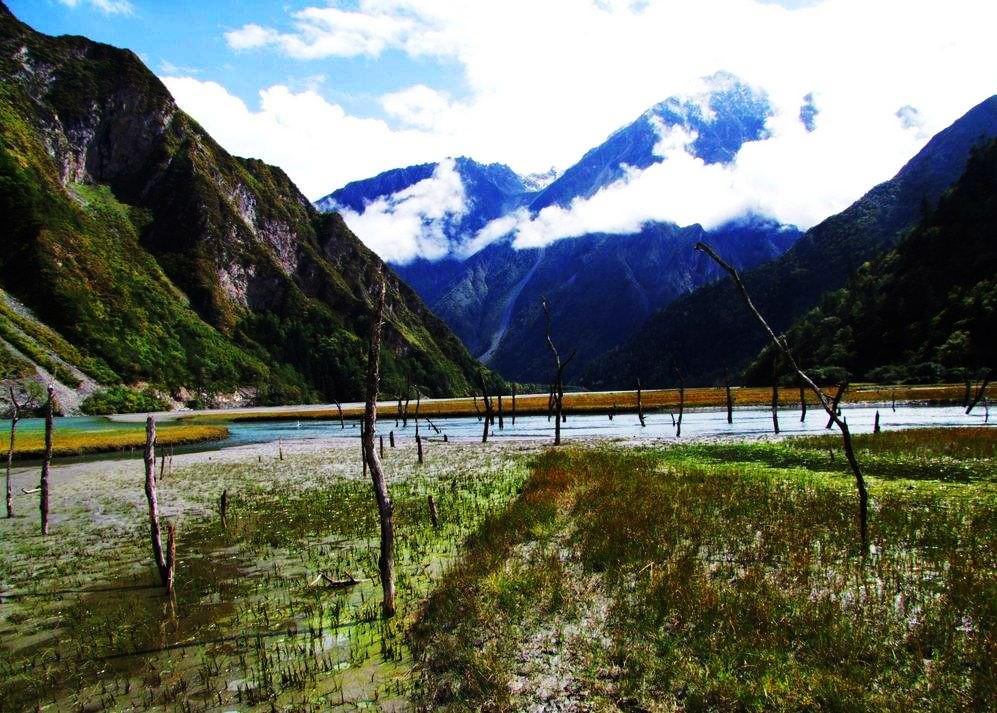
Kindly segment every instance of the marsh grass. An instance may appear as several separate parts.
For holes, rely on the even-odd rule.
[[[132,423],[110,423],[100,428],[91,430],[75,429],[60,430],[57,418],[53,432],[53,452],[55,456],[71,456],[136,449],[143,448],[145,441],[144,424]],[[164,422],[157,427],[157,446],[178,446],[225,439],[229,434],[228,429],[223,425],[179,422]],[[36,429],[19,428],[15,440],[14,458],[20,460],[40,457],[44,449],[44,433]],[[9,428],[0,435],[0,450],[5,455],[10,443]]]
[[[606,615],[587,624],[605,632],[609,644],[564,640],[579,665],[574,673],[585,685],[579,696],[586,706],[643,710],[989,710],[997,699],[997,636],[997,501],[992,484],[996,432],[990,428],[862,437],[859,443],[870,471],[872,556],[863,565],[855,535],[854,489],[845,468],[808,468],[813,453],[827,458],[828,437],[777,444],[679,446],[670,449],[574,448],[547,452],[536,459],[523,497],[489,522],[488,538],[474,540],[451,578],[444,579],[414,630],[413,649],[424,662],[422,704],[510,710],[530,703],[509,692],[514,664],[506,658],[558,619],[531,602],[559,602],[555,589],[568,590],[563,577],[597,577],[610,603]],[[527,493],[544,492],[545,503],[559,503],[558,528],[570,534],[567,565],[561,557],[560,577],[523,578],[537,558],[522,555],[549,547],[549,508],[531,506]],[[952,461],[971,462],[969,478],[952,476]],[[530,599],[501,595],[525,583]]]
[[[148,535],[139,501],[118,501],[108,493],[104,515],[114,509],[121,526],[101,536],[113,545],[75,561],[62,556],[50,543],[24,538],[15,557],[6,551],[0,576],[14,596],[3,601],[0,701],[18,701],[18,709],[51,704],[57,709],[131,709],[222,710],[241,709],[346,710],[370,705],[390,709],[404,706],[412,691],[412,660],[403,634],[465,537],[489,515],[514,499],[525,476],[524,467],[496,452],[435,451],[426,466],[415,466],[413,449],[406,444],[387,455],[396,520],[399,613],[391,622],[380,619],[376,561],[377,520],[368,482],[362,478],[354,449],[341,448],[249,463],[202,463],[177,470],[159,489],[167,515],[185,498],[188,502],[179,530],[176,600],[167,600],[157,586],[146,549]],[[312,584],[320,572],[336,579],[352,575],[361,583],[340,591]],[[212,510],[223,487],[229,491],[228,528],[224,530]],[[440,509],[441,529],[435,530],[429,522],[425,496],[432,491]]]

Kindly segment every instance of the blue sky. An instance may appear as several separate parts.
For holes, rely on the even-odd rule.
[[[409,57],[402,51],[390,50],[377,57],[332,57],[305,63],[287,58],[278,53],[234,52],[226,42],[225,33],[250,23],[272,26],[287,26],[289,16],[315,2],[275,2],[235,0],[126,0],[130,10],[106,12],[86,0],[77,0],[74,6],[60,0],[5,0],[17,17],[46,34],[77,34],[135,51],[159,75],[179,74],[222,83],[231,93],[251,104],[257,103],[259,89],[280,83],[294,89],[313,88],[330,101],[342,105],[348,112],[368,116],[383,116],[377,97],[419,83],[429,84],[458,97],[466,93],[462,77],[453,62]]]
[[[278,2],[223,0],[7,0],[14,14],[43,32],[79,34],[135,50],[164,82],[179,103],[229,151],[280,165],[312,200],[346,184],[392,168],[464,155],[486,162],[503,162],[522,174],[566,168],[610,134],[668,96],[701,97],[707,76],[726,70],[768,96],[774,109],[765,140],[747,143],[730,166],[703,165],[684,150],[691,136],[661,136],[660,154],[669,159],[542,223],[543,241],[596,226],[623,224],[635,215],[684,223],[749,210],[806,228],[840,210],[877,183],[890,177],[934,134],[997,90],[997,69],[992,50],[997,4],[990,0],[476,0],[289,0]],[[424,191],[426,211],[459,204],[461,184],[441,175],[438,187]],[[812,131],[806,131],[798,117],[805,96],[816,111]],[[388,215],[382,231],[399,230]]]

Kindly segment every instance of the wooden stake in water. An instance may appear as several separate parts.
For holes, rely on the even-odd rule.
[[[145,491],[148,503],[151,541],[154,559],[163,586],[167,586],[168,582],[167,563],[163,553],[158,511],[158,501],[157,486],[155,474],[155,451],[156,431],[155,418],[149,414],[146,423],[146,440],[144,453],[145,475]]]
[[[50,384],[47,388],[47,399],[45,413],[45,426],[44,449],[41,471],[40,484],[40,500],[41,530],[43,535],[47,535],[49,530],[48,522],[49,510],[49,475],[52,452],[53,408],[54,389]]]

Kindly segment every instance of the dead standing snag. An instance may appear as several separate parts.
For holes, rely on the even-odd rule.
[[[394,545],[393,534],[393,506],[388,492],[385,478],[374,442],[376,419],[377,398],[379,387],[379,361],[386,295],[385,275],[381,272],[377,275],[378,291],[372,320],[368,354],[365,409],[363,423],[362,441],[365,463],[369,466],[374,493],[378,508],[380,527],[380,551],[378,565],[382,588],[382,611],[385,618],[393,617],[395,610]]]
[[[158,510],[158,499],[155,472],[155,452],[156,430],[155,419],[150,414],[146,421],[146,439],[144,455],[145,471],[145,491],[148,503],[151,541],[154,559],[163,586],[168,586],[169,573],[166,559],[163,552]]]
[[[859,502],[859,527],[863,555],[867,555],[869,547],[868,534],[868,496],[862,472],[855,455],[847,422],[838,415],[835,408],[828,400],[823,392],[798,365],[784,339],[778,338],[764,318],[754,305],[736,269],[724,260],[708,245],[698,242],[695,246],[696,250],[705,253],[730,275],[744,302],[765,331],[773,344],[800,379],[809,387],[831,419],[841,430],[846,457],[854,476]],[[843,393],[844,387],[838,393]]]
[[[541,302],[545,318],[545,331],[547,345],[552,354],[554,370],[554,378],[551,391],[551,397],[555,422],[555,436],[554,445],[561,445],[561,424],[563,420],[563,399],[564,391],[563,376],[564,370],[576,354],[574,350],[563,363],[553,342],[551,335],[551,324],[549,308],[546,298],[542,298]]]
[[[49,473],[52,454],[53,408],[54,389],[50,384],[47,388],[47,397],[45,413],[45,431],[44,450],[40,481],[40,502],[41,528],[43,536],[48,534],[49,498]]]

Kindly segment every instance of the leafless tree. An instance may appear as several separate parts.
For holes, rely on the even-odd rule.
[[[727,423],[731,425],[733,421],[732,414],[732,410],[733,402],[731,390],[731,382],[729,370],[725,367],[724,374],[725,372],[726,407],[727,415]]]
[[[504,429],[503,395],[502,395],[501,391],[497,394],[498,420],[499,429]]]
[[[684,399],[685,395],[684,380],[678,367],[675,367],[674,370],[679,387],[679,412],[678,417],[675,423],[676,427],[676,438],[681,437],[681,429],[684,410]]]
[[[563,401],[564,391],[563,374],[565,369],[577,353],[574,351],[562,362],[558,351],[552,339],[551,332],[551,322],[548,302],[544,296],[541,301],[545,319],[545,332],[547,345],[552,354],[553,364],[553,378],[552,394],[555,423],[555,434],[554,445],[561,445],[561,424],[563,420]]]
[[[483,420],[484,424],[482,438],[482,443],[486,443],[488,439],[490,423],[491,422],[492,410],[491,400],[488,394],[487,386],[484,377],[483,372],[479,369],[477,374],[478,380],[482,393],[485,410]]]
[[[43,535],[47,535],[49,530],[49,476],[52,453],[52,442],[54,399],[54,389],[51,384],[47,386],[47,397],[45,411],[45,426],[44,449],[40,480],[40,500],[41,530]]]
[[[831,403],[833,414],[829,418],[825,428],[830,430],[837,421],[836,417],[840,412],[839,404],[842,398],[849,385],[847,381],[843,381],[839,385],[836,393]]]
[[[516,418],[516,402],[517,392],[516,385],[514,382],[511,386],[512,396],[511,426],[515,426]]]
[[[146,438],[144,454],[145,474],[145,491],[147,499],[149,513],[150,531],[154,562],[156,566],[163,586],[167,587],[169,574],[166,559],[163,551],[159,518],[157,485],[155,473],[155,456],[156,428],[154,416],[148,415],[146,422]]]
[[[801,424],[805,422],[807,411],[807,407],[805,385],[800,379],[799,381],[799,390],[801,413],[800,420]]]
[[[377,402],[379,387],[379,365],[386,296],[386,283],[383,271],[378,274],[377,296],[371,323],[367,368],[365,409],[363,422],[364,428],[362,436],[364,458],[370,470],[373,488],[378,508],[380,527],[380,551],[378,565],[382,588],[382,611],[385,618],[393,617],[395,611],[394,541],[393,534],[393,508],[379,456],[375,448],[374,439],[376,430]]]
[[[642,390],[640,378],[637,378],[636,383],[636,404],[638,417],[641,427],[645,427],[646,424],[643,410],[642,399]]]
[[[862,553],[867,556],[869,550],[868,527],[868,495],[863,475],[854,451],[850,432],[846,421],[839,416],[833,404],[829,402],[825,394],[807,374],[799,367],[792,354],[785,339],[776,335],[753,303],[736,269],[720,257],[710,246],[700,242],[694,248],[706,254],[730,275],[744,302],[767,334],[775,348],[781,352],[785,360],[797,375],[811,390],[834,423],[838,425],[842,435],[845,454],[854,476],[859,502],[859,524]]]
[[[21,415],[21,411],[31,405],[32,399],[30,395],[25,396],[24,400],[20,400],[11,382],[8,386],[11,422],[8,449],[6,471],[6,508],[7,518],[14,517],[12,494],[13,487],[11,475],[13,456],[15,448],[16,428]]]
[[[992,375],[992,372],[989,368],[984,375],[982,382],[975,395],[967,405],[966,411],[966,415],[969,415],[973,409],[984,397]]]

